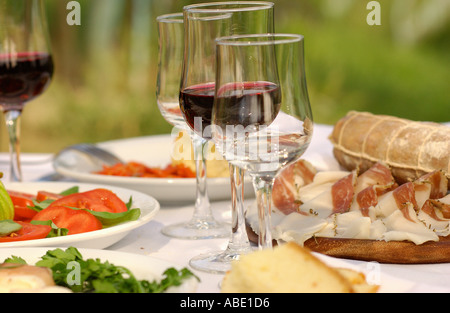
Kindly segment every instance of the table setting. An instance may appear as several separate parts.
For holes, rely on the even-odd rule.
[[[280,196],[274,188],[291,166],[302,160],[316,173],[352,173],[359,170],[359,165],[351,169],[336,154],[337,144],[330,140],[337,126],[314,123],[305,75],[303,34],[275,33],[273,3],[264,1],[231,1],[215,3],[199,3],[185,6],[182,12],[165,14],[157,17],[159,47],[156,97],[160,113],[173,128],[172,133],[111,140],[91,144],[118,157],[109,164],[87,158],[82,148],[63,150],[58,153],[20,153],[18,123],[24,104],[34,97],[18,97],[17,90],[4,91],[0,101],[9,129],[11,153],[0,153],[1,180],[6,190],[39,196],[42,191],[50,195],[44,200],[31,202],[38,207],[40,202],[51,201],[18,224],[48,220],[38,218],[50,209],[89,212],[97,217],[95,230],[71,232],[81,224],[89,224],[85,218],[67,224],[68,234],[25,240],[0,240],[0,259],[5,260],[13,255],[23,258],[32,265],[51,249],[78,249],[83,256],[96,258],[127,267],[140,279],[160,279],[165,270],[173,267],[181,271],[187,269],[199,279],[190,277],[179,286],[167,288],[164,292],[203,293],[220,293],[225,278],[230,282],[242,257],[264,251],[278,251],[286,242],[273,236],[281,216],[292,214],[314,215],[311,210],[303,212],[300,204],[286,214],[277,206],[275,196]],[[419,293],[450,292],[450,263],[397,264],[331,256],[302,248],[298,248],[319,262],[324,270],[342,268],[362,273],[366,284],[376,286],[375,293]],[[39,86],[29,82],[33,96],[43,93],[52,76],[53,66],[49,44],[43,39],[17,49],[24,52],[12,52],[9,46],[0,45],[0,75],[17,78],[19,74],[2,65],[24,62],[23,71],[29,66],[42,74]],[[147,177],[98,174],[105,167],[134,162],[159,170],[178,161],[176,151],[184,151],[184,160],[191,158],[192,173],[191,177]],[[71,196],[66,192],[75,186],[77,198],[94,190],[107,189],[128,206],[121,211],[114,211],[116,203],[94,210],[97,199],[88,198],[86,207],[56,203]],[[440,221],[447,221],[448,194],[447,183],[449,169],[441,166],[436,171],[440,171],[439,196],[428,200],[443,211]],[[431,140],[441,135],[435,142],[445,151],[450,123],[438,124],[427,138]],[[208,176],[211,146],[224,166],[223,175],[215,177]],[[308,184],[302,172],[292,178],[297,184],[301,178],[299,193],[308,188]],[[434,170],[417,165],[416,172],[421,177],[419,169],[429,173]],[[53,220],[52,227],[61,229],[57,215]],[[402,164],[380,159],[393,168]],[[1,236],[14,238],[16,230]],[[363,146],[376,145],[364,139]],[[359,159],[369,158],[368,153],[362,153]],[[297,203],[299,199],[289,199],[291,205]],[[445,152],[437,156],[445,160]],[[11,4],[10,10],[20,10]],[[253,215],[250,222],[250,207]]]

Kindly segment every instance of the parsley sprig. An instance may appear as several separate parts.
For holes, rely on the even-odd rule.
[[[84,259],[79,250],[73,247],[70,247],[65,250],[59,249],[50,250],[34,265],[51,268],[54,280],[57,285],[69,288],[74,292],[91,293],[160,293],[165,291],[172,286],[180,286],[185,280],[196,276],[186,268],[179,270],[172,268],[168,268],[163,274],[162,280],[156,280],[150,281],[137,279],[131,271],[125,267],[121,266],[117,266],[107,261],[102,261],[99,259]],[[26,261],[19,257],[13,256],[5,260],[5,262],[20,264],[27,264]]]

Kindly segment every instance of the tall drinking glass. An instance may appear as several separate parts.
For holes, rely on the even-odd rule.
[[[44,92],[50,83],[53,73],[53,64],[48,37],[48,33],[42,0],[0,0],[0,107],[3,112],[9,137],[10,157],[10,181],[22,181],[22,175],[20,159],[20,119],[22,111],[26,103],[32,100]]]
[[[160,112],[167,121],[175,127],[171,134],[178,136],[193,136],[192,131],[188,126],[181,113],[179,102],[180,85],[181,81],[184,51],[184,14],[180,13],[165,14],[157,17],[159,46],[159,56],[157,80],[157,101]],[[209,200],[206,191],[206,174],[198,156],[202,152],[195,140],[193,145],[196,165],[197,198],[194,207],[194,212],[192,218],[188,221],[167,226],[162,229],[162,233],[168,236],[183,239],[198,239],[217,238],[229,236],[229,228],[226,223],[221,223],[214,218],[209,204]],[[182,154],[183,157],[191,158],[191,147],[182,147],[184,151],[189,151],[188,155]],[[181,143],[186,143],[186,140],[180,140]]]
[[[257,34],[253,35],[230,36],[217,39],[217,72],[214,107],[212,116],[213,130],[213,138],[218,149],[229,162],[247,171],[252,178],[256,194],[259,220],[258,242],[260,249],[272,247],[271,222],[271,195],[274,179],[278,172],[287,165],[299,159],[308,147],[312,136],[313,128],[312,116],[305,78],[303,36],[294,34]]]
[[[256,33],[265,33],[273,31],[273,3],[262,1],[231,1],[229,2],[203,3],[184,7],[185,25],[185,54],[180,96],[180,106],[184,117],[194,134],[194,141],[200,147],[204,147],[211,138],[210,128],[212,107],[214,103],[216,54],[215,39],[222,36],[237,34]],[[251,251],[245,226],[242,190],[245,172],[231,164],[230,169],[230,175],[232,187],[232,235],[226,251],[213,251],[190,259],[190,265],[195,268],[204,271],[222,273],[227,271],[230,267],[230,262],[244,253]]]

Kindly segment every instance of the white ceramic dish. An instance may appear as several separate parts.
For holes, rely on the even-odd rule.
[[[56,172],[64,176],[83,182],[105,184],[132,189],[151,195],[160,202],[166,204],[176,204],[189,202],[194,203],[196,195],[196,186],[194,178],[181,178],[175,179],[157,178],[123,177],[93,174],[91,173],[96,169],[85,166],[81,168],[71,160],[56,159],[53,163]],[[159,135],[117,140],[100,143],[98,145],[115,154],[125,161],[135,161],[140,162],[149,166],[159,166],[164,167],[170,163],[171,148],[173,141],[170,135]],[[229,177],[223,178],[208,178],[207,182],[208,194],[211,200],[229,200],[231,196],[230,183]],[[254,197],[254,192],[251,182],[248,178],[245,183],[245,197]]]
[[[40,190],[50,191],[58,193],[76,185],[79,186],[80,191],[85,191],[100,187],[109,189],[121,198],[123,201],[128,202],[131,196],[133,201],[132,208],[139,208],[141,211],[141,215],[138,220],[128,222],[100,230],[84,233],[66,236],[15,242],[0,243],[0,248],[23,247],[40,247],[44,246],[59,247],[75,246],[78,248],[103,249],[117,242],[127,235],[131,231],[147,223],[152,220],[160,208],[158,201],[150,196],[136,191],[123,188],[101,185],[67,182],[34,182],[32,183],[5,183],[5,187],[10,190],[26,192],[33,194]]]
[[[169,268],[173,267],[179,270],[185,267],[178,264],[174,264],[163,260],[147,256],[122,252],[114,251],[91,249],[78,249],[84,259],[95,258],[99,258],[102,262],[107,261],[114,265],[127,267],[138,279],[152,281],[161,278],[164,271]],[[0,251],[0,264],[6,259],[14,255],[23,258],[28,264],[33,265],[49,250],[56,249],[51,247],[36,247],[32,248],[24,248],[2,249]],[[169,292],[195,292],[197,285],[197,279],[190,279],[180,286],[171,288]]]

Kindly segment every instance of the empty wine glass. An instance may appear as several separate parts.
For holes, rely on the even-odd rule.
[[[274,26],[273,19],[273,3],[264,1],[228,1],[196,4],[184,7],[186,38],[184,67],[181,87],[180,104],[185,120],[204,146],[212,136],[207,130],[211,120],[211,113],[214,99],[215,83],[216,50],[215,41],[217,37],[236,34],[257,33],[265,33],[273,31]],[[213,251],[195,257],[190,260],[190,264],[193,268],[210,272],[223,273],[230,269],[231,261],[252,250],[250,245],[245,227],[245,222],[243,202],[243,191],[244,171],[230,164],[230,179],[232,191],[232,233],[226,250]]]
[[[183,239],[202,239],[226,237],[229,236],[229,226],[216,220],[212,213],[206,189],[206,167],[201,161],[203,153],[201,141],[198,136],[194,138],[191,130],[188,126],[181,112],[179,101],[180,86],[182,74],[182,69],[184,57],[184,14],[180,13],[165,14],[157,17],[159,46],[159,55],[157,81],[157,101],[160,112],[167,121],[176,128],[171,133],[176,136],[188,136],[194,139],[192,143],[196,167],[196,174],[197,192],[193,215],[189,221],[168,225],[162,228],[162,233],[168,236]],[[191,159],[190,147],[181,147],[184,152],[173,156],[176,157]],[[178,138],[183,145],[187,142]]]
[[[22,111],[26,103],[32,100],[44,92],[50,83],[53,73],[53,64],[48,37],[48,33],[42,0],[29,0],[25,1],[9,0],[0,0],[0,107],[3,112],[9,137],[10,157],[10,181],[22,181],[22,174],[20,162],[20,119]]]
[[[299,159],[309,145],[313,130],[312,116],[305,78],[303,36],[295,34],[253,34],[223,37],[217,39],[217,58],[215,99],[212,116],[213,138],[218,149],[229,162],[247,171],[250,175],[255,189],[259,221],[258,244],[260,249],[272,247],[271,222],[271,195],[274,179],[278,172],[287,165]]]

